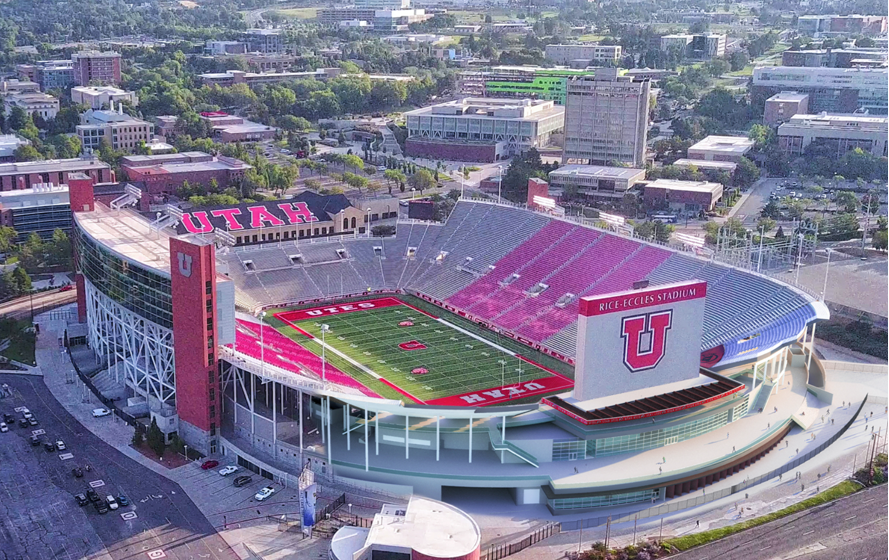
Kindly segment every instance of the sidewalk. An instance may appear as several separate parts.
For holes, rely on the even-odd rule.
[[[73,417],[92,433],[130,458],[179,485],[210,521],[215,524],[222,521],[216,519],[215,510],[209,511],[206,507],[214,502],[213,496],[201,492],[202,488],[190,482],[196,471],[201,472],[198,464],[192,462],[175,469],[169,469],[146,457],[131,447],[133,429],[114,415],[97,419],[92,416],[92,410],[103,405],[78,378],[67,353],[60,352],[56,334],[65,327],[62,321],[50,321],[43,315],[34,318],[41,326],[41,333],[37,338],[36,358],[38,370],[42,371],[45,384],[56,399]],[[327,541],[320,539],[302,539],[301,533],[287,533],[278,531],[277,523],[267,521],[263,515],[260,521],[243,522],[233,514],[229,519],[231,529],[218,531],[220,535],[237,554],[244,560],[256,557],[254,553],[260,553],[265,560],[271,560],[298,557],[317,557],[322,552],[326,554]]]

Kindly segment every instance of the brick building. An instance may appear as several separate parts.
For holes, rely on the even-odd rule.
[[[26,189],[30,189],[37,185],[52,184],[57,186],[66,182],[68,174],[80,172],[90,177],[96,183],[114,182],[115,178],[110,166],[95,157],[82,157],[70,159],[37,161],[0,164],[0,190],[4,191]]]
[[[163,203],[166,196],[172,194],[187,181],[191,184],[208,186],[214,178],[220,189],[225,189],[237,182],[251,166],[237,159],[223,156],[214,157],[202,152],[182,152],[184,153],[145,156],[128,156],[121,159],[121,167],[131,181],[140,183],[141,189],[150,196],[142,198],[143,205]]]
[[[115,52],[83,51],[72,55],[73,71],[74,82],[78,85],[88,85],[92,83],[109,84],[118,84],[121,80],[121,55]]]
[[[796,114],[804,114],[808,113],[808,104],[809,98],[808,94],[793,92],[780,92],[771,97],[766,100],[763,119],[764,124],[771,126],[776,126],[787,121]]]

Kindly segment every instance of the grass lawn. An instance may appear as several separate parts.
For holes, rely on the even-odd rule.
[[[856,492],[862,489],[861,485],[850,481],[845,481],[813,497],[778,511],[733,525],[667,540],[664,542],[681,551],[687,550],[693,547],[702,545],[769,522],[837,499]]]
[[[9,346],[4,350],[0,351],[0,354],[12,360],[35,366],[35,340],[33,335],[24,333],[23,330],[31,326],[30,320],[23,320],[17,321],[9,319],[5,319],[0,322],[0,341],[9,339]]]
[[[599,41],[603,40],[606,36],[604,35],[590,34],[586,34],[578,37],[579,42],[580,41],[590,42],[595,41]]]
[[[317,17],[318,8],[312,7],[308,7],[304,8],[290,8],[275,10],[278,13],[287,18],[303,20],[312,19]]]
[[[303,314],[283,318],[320,340],[322,323],[329,325],[330,329],[325,336],[325,342],[358,364],[353,363],[329,351],[325,353],[329,363],[358,380],[384,397],[402,399],[402,395],[386,383],[380,377],[420,400],[427,401],[543,379],[555,385],[564,384],[557,375],[508,354],[495,346],[514,352],[570,377],[570,367],[514,341],[507,339],[429,304],[422,310],[445,320],[447,325],[411,307],[382,298],[379,302],[389,301],[389,306],[318,317],[307,317]],[[289,325],[277,319],[268,322],[283,334],[317,355],[322,351],[320,345]],[[535,401],[539,399],[538,395],[510,402]],[[408,298],[411,305],[425,303],[415,298]],[[427,373],[411,373],[418,368],[426,369]],[[284,311],[272,310],[270,315]],[[484,338],[480,340],[467,333]]]
[[[752,76],[754,66],[751,64],[746,66],[742,69],[738,71],[728,73],[729,76],[736,76],[740,77],[747,76]]]

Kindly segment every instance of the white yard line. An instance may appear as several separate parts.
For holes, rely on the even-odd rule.
[[[511,356],[516,357],[515,353],[484,338],[477,335],[458,326],[448,322],[440,318],[435,319],[441,323],[487,345]]]

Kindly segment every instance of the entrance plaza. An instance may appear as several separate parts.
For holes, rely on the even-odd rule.
[[[643,450],[572,460],[544,460],[527,451],[534,441],[577,440],[561,413],[531,405],[459,411],[463,418],[447,417],[457,413],[444,408],[406,407],[360,396],[342,395],[305,398],[302,449],[292,397],[281,403],[286,389],[271,390],[280,397],[276,403],[278,450],[298,451],[276,456],[269,441],[249,432],[250,414],[246,392],[239,396],[238,428],[224,426],[228,453],[235,453],[286,471],[309,461],[326,469],[331,461],[337,476],[440,499],[444,488],[508,488],[516,503],[548,516],[552,513],[577,514],[601,511],[631,511],[723,493],[738,492],[769,474],[778,477],[816,453],[851,425],[865,396],[855,385],[840,385],[835,395],[811,384],[825,385],[818,360],[808,361],[808,345],[789,348],[784,362],[777,351],[770,366],[760,362],[755,387],[750,368],[731,377],[745,384],[744,391],[727,400],[733,410],[746,399],[753,399],[746,414],[724,425],[679,442]],[[608,427],[634,433],[656,430],[675,420],[675,413]],[[268,390],[257,379],[254,424],[270,424],[272,408]],[[700,474],[723,470],[724,464],[730,470],[683,489],[675,484]],[[331,401],[330,425],[321,418]],[[674,497],[667,487],[681,488]],[[806,361],[814,374],[810,380]],[[505,416],[506,435],[501,434]],[[227,397],[226,409],[234,403]],[[543,504],[551,506],[546,514]]]

